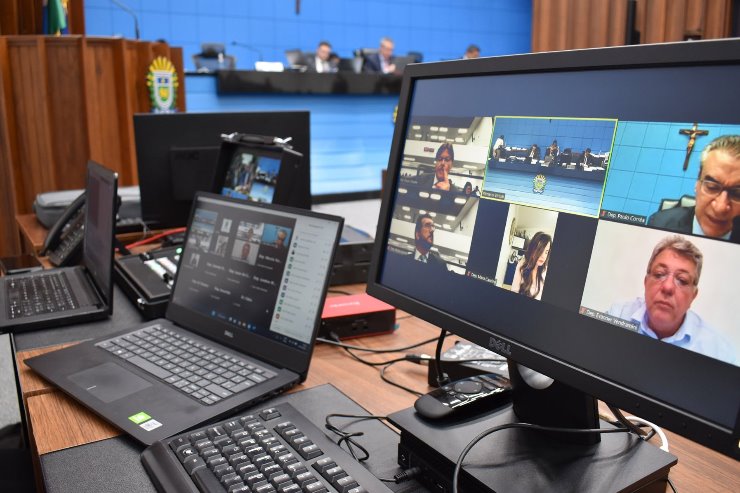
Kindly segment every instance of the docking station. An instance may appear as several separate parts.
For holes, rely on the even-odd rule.
[[[319,337],[330,338],[332,333],[342,339],[381,334],[392,332],[395,328],[395,317],[396,309],[392,306],[363,293],[358,295],[336,296],[326,298],[319,333]]]

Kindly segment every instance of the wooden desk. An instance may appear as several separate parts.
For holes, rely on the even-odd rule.
[[[53,348],[41,348],[18,352],[17,357],[23,398],[26,407],[32,446],[38,456],[67,448],[90,443],[118,435],[120,431],[100,419],[68,398],[34,373],[23,364],[22,360]],[[390,386],[379,379],[379,368],[370,367],[354,361],[340,348],[326,344],[317,344],[307,380],[295,390],[308,388],[325,383],[331,383],[370,412],[385,415],[413,405],[415,396]],[[733,460],[667,431],[672,452],[680,461],[671,471],[670,477],[680,492],[717,492],[740,491],[740,464]],[[398,311],[399,328],[395,333],[353,340],[354,345],[372,348],[400,347],[437,336],[439,332],[436,327]],[[404,362],[393,367],[387,374],[390,379],[421,392],[430,390],[426,383],[428,367]],[[365,359],[376,361],[382,361],[392,358],[388,355],[362,354]],[[433,354],[435,343],[430,343],[412,351]],[[360,292],[364,285],[342,286],[343,291]],[[447,344],[454,344],[455,337],[448,337]],[[387,452],[395,454],[395,447]]]

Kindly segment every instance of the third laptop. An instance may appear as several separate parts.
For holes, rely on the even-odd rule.
[[[328,283],[329,273],[343,222],[341,218],[298,209],[247,202],[200,192],[193,203],[187,235],[166,316],[115,334],[26,360],[29,366],[88,407],[146,445],[265,399],[306,379]]]

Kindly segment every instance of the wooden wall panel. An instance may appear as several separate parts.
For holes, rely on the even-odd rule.
[[[6,162],[5,166],[0,165],[0,185],[0,204],[0,218],[6,218],[0,222],[0,251],[15,252],[20,251],[20,244],[18,230],[14,221],[9,219],[14,217],[16,199],[16,190],[10,184],[14,183],[12,170],[10,165],[13,156],[17,154],[16,137],[16,127],[10,124],[15,121],[14,106],[10,104],[12,95],[11,90],[12,84],[9,71],[0,69],[0,164]],[[0,67],[9,66],[7,38],[0,36]]]
[[[38,37],[19,36],[12,37],[9,46],[9,61],[11,68],[11,99],[10,104],[14,104],[15,124],[19,130],[17,135],[18,157],[12,160],[11,166],[17,186],[16,206],[21,213],[30,212],[32,203],[38,190],[55,190],[55,175],[54,170],[56,163],[51,146],[50,119],[47,102],[50,96],[46,82],[47,74],[45,59],[46,54],[45,45],[42,39]]]
[[[121,101],[121,87],[125,85],[125,74],[121,49],[123,40],[116,40],[90,37],[87,41],[87,54],[84,71],[87,84],[86,94],[87,100],[87,120],[89,125],[90,145],[90,158],[119,173],[121,185],[129,185],[129,163],[123,163],[121,127],[121,118],[127,118],[125,101]]]
[[[48,84],[50,97],[48,101],[51,131],[60,133],[59,138],[52,138],[52,151],[55,159],[54,174],[55,185],[62,189],[78,189],[85,187],[85,177],[76,171],[87,162],[89,157],[88,126],[86,116],[85,90],[83,73],[75,68],[81,66],[84,53],[84,39],[79,37],[61,37],[57,42],[46,44]]]
[[[532,51],[547,51],[621,45],[626,43],[628,0],[533,0]],[[634,26],[639,35],[639,43],[655,43],[684,40],[689,36],[696,36],[705,39],[727,37],[731,34],[732,0],[636,0]]]
[[[174,64],[179,73],[178,109],[183,112],[185,108],[181,49],[172,49],[167,44],[125,40],[118,38],[89,38],[81,36],[0,36],[0,160],[0,217],[10,218],[0,229],[0,256],[20,253],[17,229],[12,220],[17,213],[30,213],[35,195],[48,191],[84,187],[84,172],[87,159],[94,159],[118,172],[121,186],[138,184],[133,131],[133,113],[150,111],[146,74],[155,54],[167,56]]]

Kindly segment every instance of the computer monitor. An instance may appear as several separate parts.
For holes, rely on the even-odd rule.
[[[265,145],[253,142],[246,142],[237,135],[233,135],[222,143],[215,174],[213,192],[249,201],[287,205],[307,209],[311,209],[310,180],[310,171],[303,163],[303,155],[289,148],[277,145]],[[244,136],[244,139],[253,139],[257,136]]]
[[[405,70],[367,293],[510,359],[509,372],[520,376],[519,365],[526,366],[587,397],[580,403],[571,398],[576,413],[592,405],[594,397],[676,432],[736,459],[740,458],[740,332],[734,282],[740,275],[740,151],[740,115],[737,110],[737,82],[740,78],[740,39],[568,51],[411,65]],[[513,406],[520,419],[539,419],[537,405],[516,397],[532,393],[517,378]],[[663,199],[675,199],[680,208],[661,210]]]
[[[216,170],[222,134],[241,133],[293,138],[290,142],[294,150],[304,155],[301,164],[306,170],[310,170],[310,140],[309,111],[286,111],[282,112],[249,112],[138,114],[134,115],[134,129],[143,222],[154,228],[164,228],[185,226],[194,194],[198,191],[215,191],[212,187],[217,178]]]

